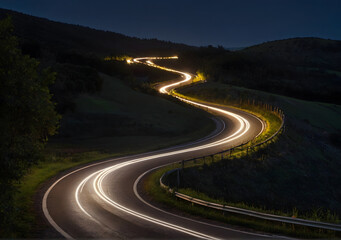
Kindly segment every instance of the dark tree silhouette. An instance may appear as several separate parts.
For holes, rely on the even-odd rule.
[[[11,18],[0,21],[0,110],[1,114],[0,119],[0,186],[0,235],[3,236],[2,231],[11,228],[12,219],[15,215],[13,205],[13,196],[16,190],[15,185],[30,167],[41,158],[41,152],[49,136],[55,134],[60,117],[55,111],[55,105],[51,100],[51,96],[48,87],[55,79],[54,73],[45,69],[40,71],[38,61],[22,54],[17,47],[17,40],[12,34],[12,29]]]

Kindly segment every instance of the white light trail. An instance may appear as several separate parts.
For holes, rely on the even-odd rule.
[[[143,64],[145,63],[141,61],[144,60],[146,60],[147,65],[167,71],[177,73],[184,77],[185,79],[181,81],[171,84],[165,86],[160,88],[159,91],[162,93],[167,94],[169,93],[168,89],[172,87],[174,88],[175,87],[187,82],[189,83],[191,81],[192,77],[190,74],[172,69],[164,67],[155,64],[150,60],[167,59],[178,59],[177,55],[173,57],[150,57],[136,58],[135,57],[134,62]]]
[[[97,196],[108,204],[124,212],[145,220],[180,232],[185,233],[198,238],[215,239],[215,237],[211,236],[174,224],[147,215],[129,208],[120,204],[109,197],[105,192],[103,188],[103,183],[105,178],[116,171],[121,170],[125,167],[142,162],[154,160],[160,158],[206,149],[219,146],[224,146],[228,143],[242,137],[249,130],[250,124],[244,117],[229,111],[219,108],[185,99],[178,96],[172,95],[181,101],[209,110],[236,119],[239,124],[239,126],[235,132],[224,138],[213,142],[184,149],[169,151],[171,152],[157,153],[145,157],[141,157],[114,165],[97,171],[89,175],[80,182],[75,191],[75,200],[79,208],[86,216],[99,223],[93,216],[91,216],[81,204],[81,196],[84,186],[93,178],[92,186]],[[163,59],[178,59],[177,55],[172,57],[148,57],[131,59],[127,60],[127,64],[139,63],[158,68],[163,70],[177,73],[184,77],[184,79],[174,83],[166,85],[160,88],[159,91],[164,94],[169,94],[172,89],[186,83],[190,83],[192,79],[191,75],[187,73],[164,67],[159,66],[153,63],[152,60]],[[57,231],[67,238],[72,238],[54,222],[47,209],[47,196],[54,186],[60,181],[66,177],[78,171],[77,170],[66,175],[54,183],[44,195],[43,206],[44,214]],[[88,166],[80,169],[81,170],[90,167]],[[99,162],[91,166],[100,164]]]
[[[187,149],[178,150],[135,159],[112,166],[96,172],[90,175],[81,182],[78,186],[75,193],[76,202],[79,207],[87,216],[91,217],[89,213],[83,208],[79,200],[79,195],[84,186],[89,179],[96,176],[93,182],[93,188],[98,196],[105,202],[118,209],[134,216],[156,224],[188,234],[192,236],[201,238],[214,239],[214,237],[173,224],[151,217],[147,215],[128,208],[109,198],[103,189],[102,184],[106,176],[127,166],[141,162],[148,161],[164,157],[206,149],[218,146],[222,146],[241,137],[249,130],[250,126],[249,122],[246,119],[239,115],[219,108],[196,102],[176,96],[175,97],[189,104],[208,109],[219,113],[228,116],[235,118],[239,123],[239,128],[232,134],[220,140],[199,146],[187,148]],[[166,58],[158,57],[148,57],[144,58],[136,58],[129,62],[141,63],[168,71],[178,73],[186,79],[162,87],[158,90],[162,93],[169,94],[170,90],[184,83],[190,82],[192,78],[190,74],[167,68],[156,65],[150,60],[157,59],[175,59],[178,57],[170,57]],[[141,61],[146,60],[146,63]]]

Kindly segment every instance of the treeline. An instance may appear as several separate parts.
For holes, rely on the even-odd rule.
[[[209,76],[208,80],[265,91],[302,99],[314,101],[318,101],[341,104],[341,64],[341,41],[312,38],[297,38],[270,42],[237,51],[229,51],[222,48],[204,47],[189,51],[179,54],[179,61],[175,63],[169,63],[176,67],[195,72],[198,68]],[[187,69],[183,68],[185,65]]]

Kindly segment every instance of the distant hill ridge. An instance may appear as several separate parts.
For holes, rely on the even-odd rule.
[[[302,38],[292,38],[267,42],[242,49],[240,52],[250,55],[257,58],[286,62],[290,64],[309,66],[316,65],[322,65],[330,68],[331,66],[335,70],[341,71],[341,40],[335,40],[325,39],[319,38],[306,37]]]
[[[32,43],[47,44],[49,48],[55,49],[62,48],[67,48],[102,56],[112,54],[145,54],[149,53],[154,54],[162,51],[163,54],[172,53],[176,54],[179,51],[187,51],[199,49],[197,47],[154,39],[142,39],[135,37],[131,37],[118,33],[107,31],[94,29],[89,27],[53,21],[46,19],[25,14],[10,10],[0,8],[0,19],[4,18],[8,15],[12,16],[12,19],[15,26],[15,34],[24,41],[27,41]],[[325,60],[329,63],[335,60],[341,59],[341,41],[337,40],[324,39],[318,38],[304,37],[302,38],[293,38],[271,41],[244,48],[231,49],[231,50],[249,55],[257,55],[258,58],[281,59],[284,61],[304,62],[308,57],[322,57],[321,61]],[[325,56],[327,52],[329,56]]]
[[[184,44],[180,44],[154,39],[138,39],[140,38],[126,36],[118,33],[93,29],[88,27],[52,21],[44,18],[36,17],[10,10],[0,8],[0,19],[4,18],[8,15],[12,16],[12,20],[15,27],[15,34],[23,41],[29,42],[29,44],[39,44],[45,46],[50,49],[57,50],[61,48],[67,48],[84,53],[93,54],[103,56],[111,54],[141,54],[154,53],[160,51],[165,53],[174,54],[179,51],[194,48]]]

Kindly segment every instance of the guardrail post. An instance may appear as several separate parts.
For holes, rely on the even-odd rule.
[[[177,186],[179,189],[180,183],[180,171],[178,168],[177,173]]]

